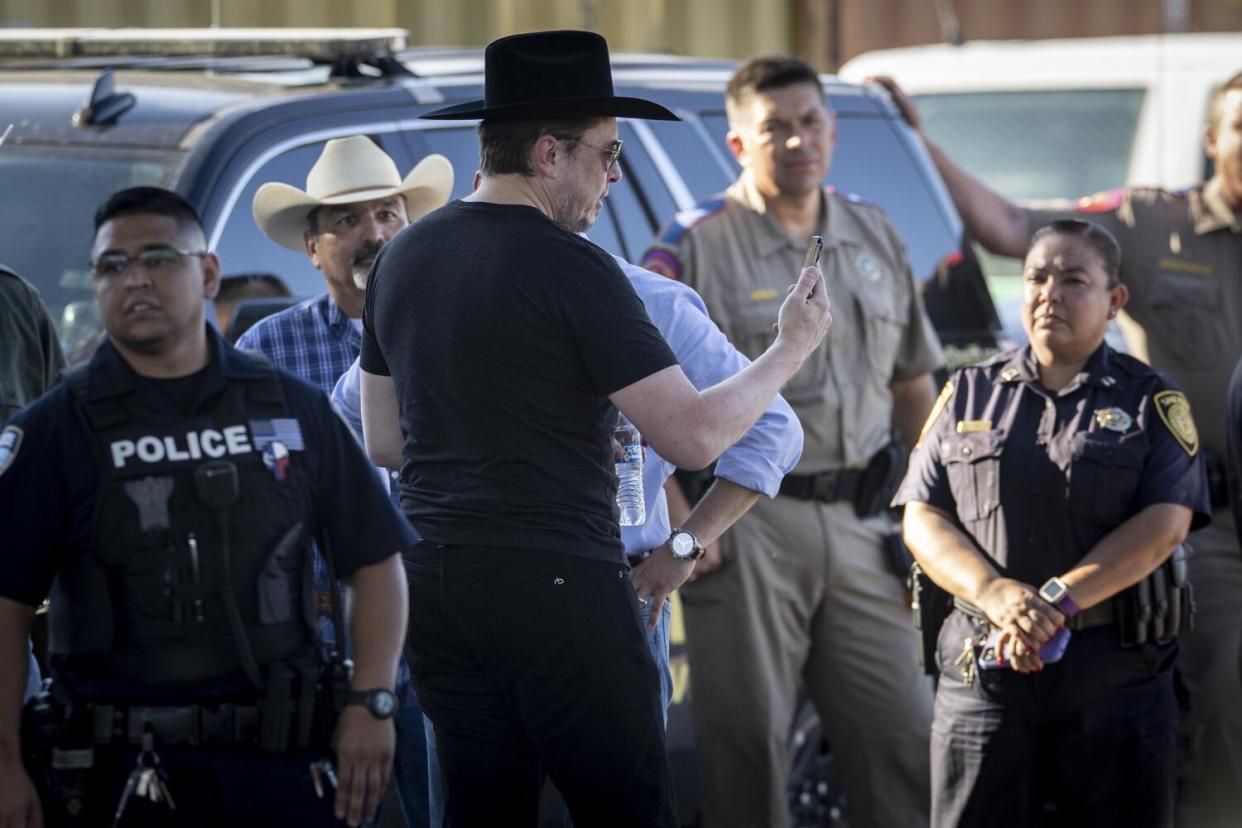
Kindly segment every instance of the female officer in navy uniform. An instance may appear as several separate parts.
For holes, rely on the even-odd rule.
[[[954,609],[940,631],[937,655],[940,672],[932,732],[933,825],[1035,825],[1048,801],[1066,824],[1171,826],[1174,800],[1176,711],[1172,682],[1176,645],[1168,609],[1167,561],[1189,531],[1207,522],[1209,506],[1197,435],[1186,400],[1163,376],[1104,343],[1108,322],[1127,301],[1127,288],[1118,281],[1119,246],[1110,233],[1086,221],[1059,221],[1036,231],[1025,259],[1022,317],[1031,344],[958,372],[946,385],[931,415],[894,503],[905,506],[904,538],[926,575],[954,596]],[[1127,599],[1159,578],[1166,609],[1137,620]],[[994,630],[1001,668],[981,670],[982,644]],[[1068,626],[1069,644],[1055,664],[1052,642],[1065,636]]]

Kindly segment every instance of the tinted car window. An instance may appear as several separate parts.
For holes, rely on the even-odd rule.
[[[274,275],[282,280],[294,296],[305,297],[323,293],[325,289],[322,275],[313,267],[306,252],[294,252],[275,243],[262,232],[253,218],[252,205],[255,194],[262,185],[271,182],[281,182],[304,190],[308,173],[322,152],[324,142],[316,142],[294,148],[271,159],[256,171],[235,200],[217,244],[224,275],[243,273],[265,273]],[[389,136],[380,136],[377,140],[392,154],[397,154],[385,143]]]
[[[699,198],[718,193],[727,187],[735,176],[737,168],[722,141],[718,143],[697,118],[686,116],[682,122],[651,121],[648,125],[660,142],[689,189]]]
[[[124,150],[29,147],[9,143],[0,154],[0,237],[0,260],[36,285],[56,322],[66,353],[71,353],[97,333],[99,325],[93,304],[89,262],[94,212],[112,192],[136,185],[168,185],[180,154]]]
[[[842,193],[853,194],[883,208],[905,242],[913,273],[923,281],[934,275],[936,266],[945,255],[959,249],[958,241],[942,219],[943,215],[924,179],[924,173],[900,139],[892,122],[884,118],[848,116],[837,106],[839,130],[837,145],[826,181]],[[723,142],[727,127],[724,113],[705,115],[704,122],[717,140]]]

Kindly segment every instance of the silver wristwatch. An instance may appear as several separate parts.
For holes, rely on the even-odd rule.
[[[668,541],[673,557],[679,560],[697,560],[704,555],[705,549],[696,536],[689,530],[674,527]]]

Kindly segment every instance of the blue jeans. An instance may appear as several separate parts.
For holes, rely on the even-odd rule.
[[[666,600],[663,605],[659,624],[654,631],[643,629],[660,677],[660,693],[665,725],[672,696],[672,679],[669,664],[669,635],[671,611],[671,602]],[[443,823],[443,798],[442,779],[437,755],[434,726],[430,719],[423,715],[425,735],[427,766],[427,799],[430,824],[434,828]],[[650,607],[642,607],[642,617],[644,626],[650,618]],[[564,817],[566,826],[570,824],[567,812]]]
[[[399,706],[394,718],[396,733],[396,752],[394,757],[393,780],[397,790],[398,798],[407,828],[422,828],[440,823],[430,821],[428,780],[429,744],[425,736],[423,712],[412,682],[408,678],[405,682],[398,684],[397,691]]]

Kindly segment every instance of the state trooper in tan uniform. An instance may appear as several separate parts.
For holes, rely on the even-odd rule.
[[[1189,693],[1190,711],[1182,720],[1183,757],[1177,823],[1186,828],[1236,826],[1242,818],[1242,560],[1228,501],[1222,460],[1226,452],[1226,396],[1232,370],[1242,351],[1242,80],[1242,73],[1228,80],[1213,97],[1203,147],[1216,168],[1210,180],[1180,192],[1131,187],[1029,210],[1010,203],[958,168],[938,147],[924,138],[971,235],[992,252],[1020,256],[1034,229],[1063,217],[1087,218],[1112,232],[1122,246],[1121,278],[1130,290],[1130,300],[1119,320],[1131,352],[1170,376],[1183,388],[1199,425],[1214,509],[1212,525],[1191,535],[1190,575],[1197,609],[1193,631],[1182,636],[1178,670]],[[912,102],[888,78],[880,78],[914,128],[921,131],[920,117]]]
[[[739,68],[726,91],[731,130],[727,141],[745,170],[728,192],[676,217],[644,259],[643,266],[684,281],[700,292],[713,318],[741,351],[755,358],[773,341],[772,318],[813,234],[824,236],[822,260],[835,320],[827,338],[783,391],[806,432],[802,458],[773,501],[762,500],[721,539],[721,568],[683,587],[705,826],[787,826],[788,735],[799,681],[804,678],[836,756],[852,826],[926,826],[928,818],[931,685],[919,668],[902,579],[890,557],[894,526],[885,510],[905,455],[894,443],[894,430],[911,445],[935,398],[931,374],[944,360],[910,272],[902,242],[879,209],[822,189],[835,140],[835,124],[811,67],[790,58],[759,58]]]

